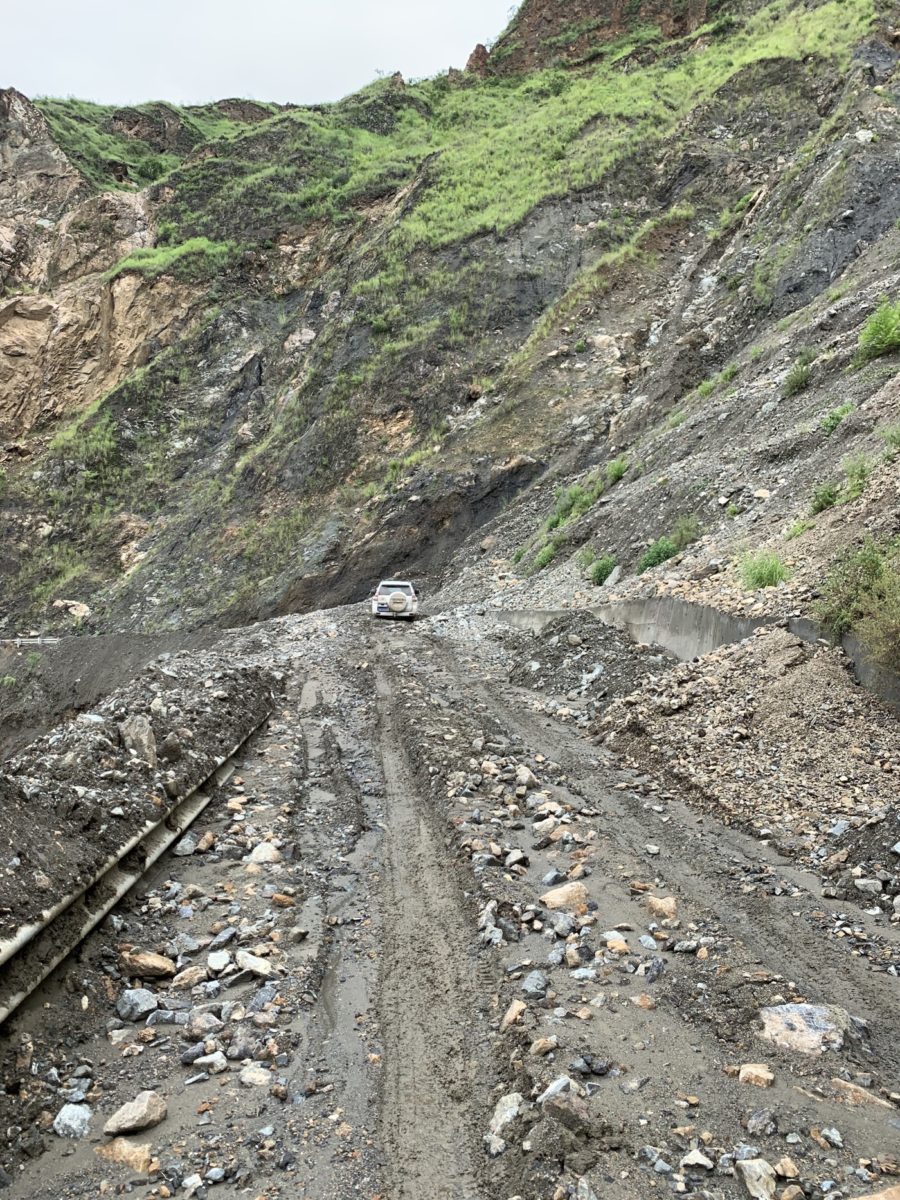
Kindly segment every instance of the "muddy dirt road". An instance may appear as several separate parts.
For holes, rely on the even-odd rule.
[[[660,777],[626,766],[573,720],[547,717],[533,691],[521,687],[500,637],[474,636],[465,621],[371,626],[356,609],[278,621],[232,636],[235,659],[279,669],[285,685],[269,723],[243,750],[198,823],[3,1029],[2,1183],[13,1200],[113,1195],[395,1200],[552,1200],[666,1195],[781,1198],[882,1196],[900,1182],[900,1056],[896,1016],[900,930],[870,904],[823,902],[820,878],[767,843],[692,807]],[[120,1137],[103,1131],[122,1106],[149,1091],[161,1098],[118,1120]]]

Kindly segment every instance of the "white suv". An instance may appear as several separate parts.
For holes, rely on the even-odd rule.
[[[380,583],[371,599],[371,612],[373,616],[399,617],[414,618],[418,612],[418,592],[409,581],[386,580]]]

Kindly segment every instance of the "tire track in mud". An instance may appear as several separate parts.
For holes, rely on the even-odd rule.
[[[478,1019],[477,965],[470,949],[471,935],[452,876],[441,865],[446,852],[423,814],[404,758],[389,681],[380,665],[376,671],[378,738],[385,788],[384,878],[382,888],[383,937],[379,1003],[384,1059],[380,1140],[385,1162],[387,1193],[393,1200],[477,1200],[474,1153],[478,1131],[470,1100],[480,1083],[477,1058],[471,1057],[478,1036],[471,1023]]]

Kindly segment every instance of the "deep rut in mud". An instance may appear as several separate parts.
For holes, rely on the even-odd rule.
[[[471,1200],[478,1195],[472,1163],[473,1145],[476,1138],[472,1100],[479,1088],[478,1042],[479,1005],[473,982],[476,966],[471,947],[471,930],[464,921],[455,883],[447,870],[444,840],[437,836],[412,783],[395,726],[394,700],[383,668],[376,675],[379,743],[385,790],[384,879],[382,893],[383,932],[379,1003],[384,1053],[381,1125],[389,1195],[397,1200]]]

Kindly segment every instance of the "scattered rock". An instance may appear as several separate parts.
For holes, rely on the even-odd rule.
[[[95,1153],[107,1160],[141,1174],[149,1174],[154,1163],[151,1144],[134,1144],[121,1136],[108,1143],[95,1148]]]
[[[831,1006],[820,1006],[808,1004],[785,1004],[762,1009],[760,1014],[763,1022],[762,1036],[782,1048],[809,1054],[820,1054],[826,1049],[839,1049],[843,1046],[845,1034],[850,1027],[850,1016],[842,1009]]]
[[[149,989],[139,988],[124,990],[116,1003],[116,1010],[119,1017],[123,1020],[136,1022],[144,1018],[159,1007],[157,997]]]
[[[175,975],[176,971],[176,964],[169,958],[153,952],[131,949],[122,952],[121,957],[122,965],[128,974],[142,978],[162,978]]]
[[[63,1106],[58,1113],[53,1122],[53,1130],[60,1137],[75,1139],[85,1138],[89,1133],[92,1116],[92,1110],[88,1105],[71,1103]]]
[[[247,971],[261,978],[267,979],[273,977],[276,973],[276,969],[269,961],[242,950],[238,950],[235,955],[236,966],[241,970]]]
[[[771,1200],[775,1196],[777,1183],[775,1172],[771,1165],[763,1159],[758,1158],[736,1161],[734,1165],[736,1174],[743,1184],[747,1194],[755,1200]]]
[[[585,885],[577,881],[573,881],[552,889],[541,896],[540,901],[546,907],[552,910],[560,910],[565,909],[578,911],[586,905],[588,894]]]
[[[740,1069],[738,1077],[740,1082],[763,1088],[771,1087],[775,1079],[774,1073],[764,1064],[744,1064]]]
[[[125,1104],[110,1117],[104,1127],[104,1133],[110,1136],[138,1132],[159,1125],[167,1117],[167,1103],[156,1091],[148,1090],[140,1092],[134,1100]]]

